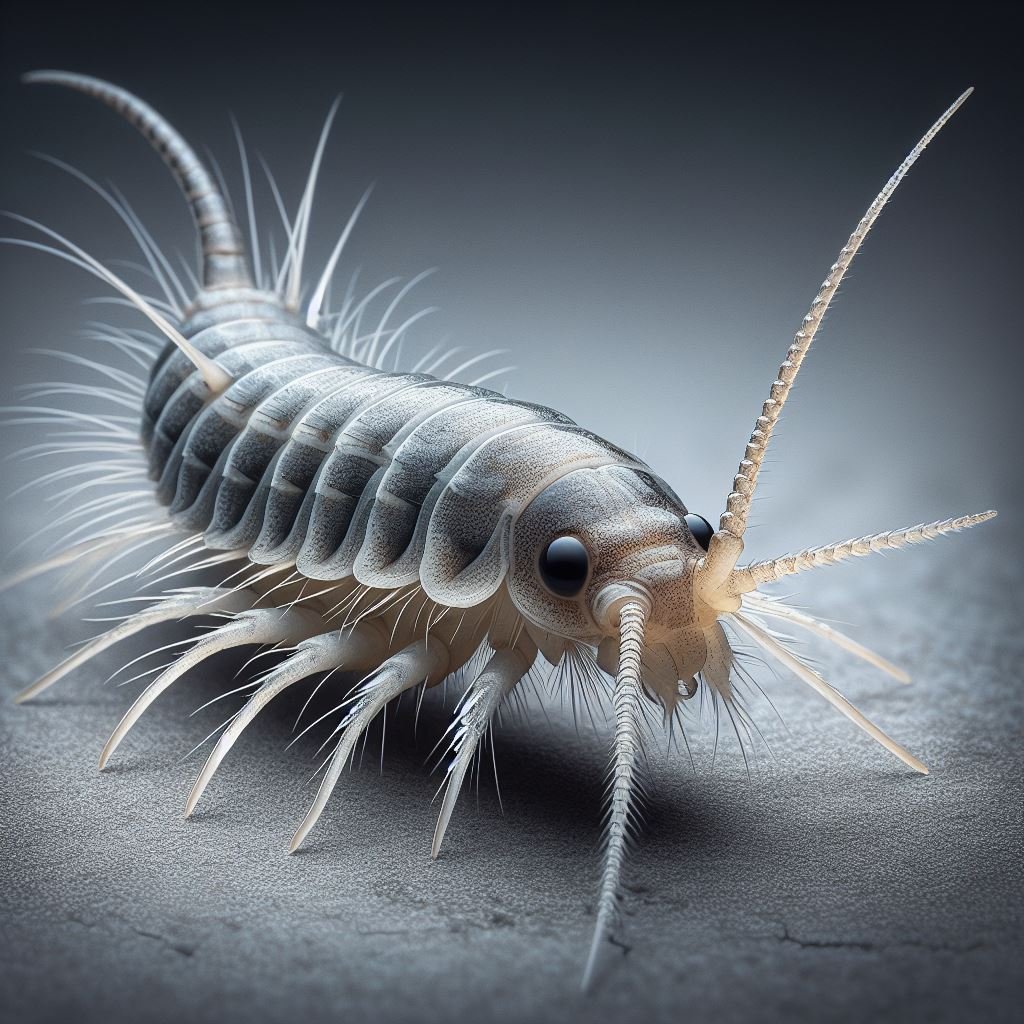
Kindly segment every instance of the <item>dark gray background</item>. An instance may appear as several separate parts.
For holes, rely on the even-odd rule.
[[[779,760],[760,750],[752,783],[727,739],[710,774],[711,735],[695,737],[696,776],[679,755],[657,759],[649,826],[629,866],[625,939],[632,948],[588,1001],[575,991],[591,925],[605,737],[575,730],[556,702],[498,737],[504,817],[485,773],[478,806],[462,801],[443,860],[428,860],[434,784],[421,765],[446,719],[438,700],[428,707],[417,741],[403,711],[391,723],[382,777],[371,766],[349,779],[307,854],[288,860],[281,852],[304,807],[314,744],[282,752],[297,704],[266,715],[230,758],[193,823],[177,816],[196,763],[177,760],[218,718],[186,719],[232,667],[218,665],[156,707],[108,774],[94,772],[94,755],[129,695],[99,686],[117,657],[78,674],[36,707],[3,707],[3,1005],[12,1018],[164,1020],[491,1019],[774,1019],[1011,1020],[1020,1009],[1020,472],[1018,468],[1021,85],[1007,46],[1021,25],[985,6],[681,14],[377,8],[307,8],[297,2],[276,13],[10,6],[4,13],[0,206],[43,219],[105,259],[132,255],[130,239],[96,198],[26,153],[41,149],[122,186],[161,243],[193,252],[189,220],[167,174],[128,127],[79,95],[17,85],[18,72],[49,65],[106,76],[152,101],[195,145],[210,144],[237,184],[229,110],[295,202],[329,100],[345,92],[319,195],[314,267],[368,182],[379,183],[343,269],[361,265],[366,281],[438,266],[416,301],[442,307],[410,340],[421,351],[445,335],[472,350],[510,348],[509,392],[553,405],[644,456],[703,515],[716,517],[755,414],[801,314],[860,213],[926,126],[969,83],[978,91],[914,170],[853,269],[783,419],[748,546],[752,556],[993,506],[1003,515],[974,534],[799,581],[787,590],[908,666],[918,682],[906,691],[843,659],[821,658],[833,681],[933,767],[929,779],[911,778],[789,679],[761,675],[790,732],[761,704],[757,716]],[[27,347],[71,347],[97,285],[45,256],[2,250],[4,402],[17,384],[53,374]],[[45,619],[52,593],[45,583],[5,598],[5,697],[30,681],[91,627]],[[37,525],[46,508],[22,497],[5,514],[7,549]],[[31,431],[5,431],[5,449],[32,442]],[[36,469],[5,463],[11,489]]]

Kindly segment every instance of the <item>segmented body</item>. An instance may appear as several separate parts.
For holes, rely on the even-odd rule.
[[[353,579],[378,590],[420,584],[428,597],[440,604],[465,608],[490,598],[503,582],[509,559],[509,538],[519,512],[541,491],[565,474],[606,465],[636,474],[636,487],[685,515],[687,509],[639,460],[552,409],[507,398],[495,392],[421,374],[387,372],[353,361],[330,349],[322,336],[282,310],[279,303],[244,294],[192,315],[181,326],[182,333],[230,374],[235,383],[213,399],[194,365],[170,344],[156,364],[146,392],[144,437],[159,498],[181,528],[204,531],[204,543],[212,549],[241,550],[256,564],[292,564],[303,577],[320,580]]]
[[[149,682],[113,732],[99,759],[102,769],[146,709],[186,672],[217,652],[256,644],[284,652],[280,662],[242,689],[253,692],[224,726],[186,802],[190,814],[222,761],[248,724],[281,692],[311,677],[354,672],[358,683],[345,687],[319,792],[290,845],[294,851],[312,829],[366,729],[389,702],[415,687],[438,684],[482,654],[447,734],[447,785],[431,848],[436,857],[463,781],[495,715],[538,659],[613,676],[614,736],[605,863],[587,975],[614,923],[620,874],[630,833],[649,707],[659,705],[670,723],[702,684],[716,713],[724,706],[739,737],[752,728],[736,686],[737,666],[726,626],[776,660],[911,768],[926,773],[925,765],[881,731],[771,633],[770,620],[805,629],[905,682],[906,674],[857,642],[813,618],[754,592],[759,585],[850,557],[922,542],[993,518],[991,511],[817,547],[765,562],[738,565],[761,462],[787,396],[841,280],[886,202],[923,150],[970,92],[960,96],[913,149],[859,222],[804,318],[748,441],[716,532],[641,461],[554,410],[425,373],[387,371],[377,353],[388,313],[358,361],[322,312],[322,300],[362,202],[345,228],[303,313],[301,272],[315,182],[331,111],[295,221],[287,222],[288,256],[270,276],[262,274],[248,168],[243,155],[253,263],[225,196],[182,137],[145,103],[109,83],[62,72],[40,72],[28,80],[64,85],[99,98],[139,128],[173,171],[192,209],[201,245],[200,277],[188,295],[127,205],[74,170],[115,209],[134,235],[167,299],[145,298],[82,249],[43,225],[19,218],[59,247],[21,239],[6,240],[55,253],[102,279],[156,327],[167,343],[150,348],[124,331],[100,336],[140,362],[140,350],[152,358],[143,383],[118,368],[76,357],[122,389],[45,384],[39,393],[102,396],[141,412],[141,450],[123,419],[50,408],[32,409],[30,419],[80,429],[82,440],[41,446],[67,455],[94,450],[106,475],[70,486],[63,501],[101,482],[140,482],[135,458],[144,457],[148,479],[135,489],[88,501],[56,521],[58,526],[79,521],[55,556],[5,581],[69,567],[84,577],[83,598],[109,565],[154,543],[160,548],[138,573],[148,605],[81,648],[21,693],[28,700],[115,643],[160,623],[217,615],[222,620]],[[229,573],[218,586],[167,588],[167,578],[224,563]],[[83,466],[56,470],[51,480],[73,479]]]

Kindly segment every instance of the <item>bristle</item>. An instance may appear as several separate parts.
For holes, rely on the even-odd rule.
[[[797,658],[771,635],[741,614],[736,613],[727,617],[732,622],[774,658],[822,696],[861,729],[910,767],[921,774],[928,774],[928,769],[922,762],[907,751],[871,722],[844,697],[815,672]]]

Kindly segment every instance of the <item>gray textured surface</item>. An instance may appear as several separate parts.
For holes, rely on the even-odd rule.
[[[790,733],[760,704],[757,714],[778,760],[761,751],[750,783],[735,746],[724,741],[714,773],[709,772],[710,735],[695,737],[696,777],[681,756],[657,757],[648,828],[629,865],[623,952],[610,947],[602,982],[591,998],[580,997],[578,982],[591,926],[605,742],[557,713],[503,728],[498,750],[504,815],[485,774],[477,803],[464,796],[440,861],[428,857],[434,787],[422,764],[447,717],[429,698],[415,740],[410,706],[390,720],[382,775],[372,741],[363,770],[346,778],[307,852],[289,859],[283,849],[306,803],[314,742],[283,751],[299,699],[264,715],[227,760],[194,821],[179,815],[196,763],[178,757],[220,719],[214,710],[186,717],[230,675],[223,662],[158,703],[102,776],[94,768],[98,748],[128,700],[127,692],[100,685],[116,656],[68,681],[34,706],[3,705],[3,959],[0,999],[9,1020],[389,1020],[647,1019],[1011,1020],[1019,1006],[1021,949],[1020,602],[1016,556],[998,523],[989,531],[875,564],[836,570],[803,591],[818,610],[860,623],[858,633],[912,669],[918,682],[907,689],[823,652],[822,663],[847,694],[932,766],[930,778],[915,778],[794,682],[761,673]],[[4,602],[5,698],[49,665],[82,627],[58,627],[44,620],[45,587],[33,587]]]

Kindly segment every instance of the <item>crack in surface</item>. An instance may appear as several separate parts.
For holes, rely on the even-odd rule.
[[[804,949],[842,949],[869,952],[883,952],[903,948],[920,949],[931,952],[947,952],[959,954],[973,952],[987,947],[986,943],[982,941],[959,945],[950,943],[931,943],[919,940],[907,940],[895,942],[881,942],[846,940],[812,940],[802,939],[791,934],[787,926],[783,925],[781,934],[774,936],[781,943],[789,943]]]
[[[196,950],[196,945],[182,942],[177,942],[157,933],[147,931],[134,926],[130,926],[132,931],[139,936],[157,941],[164,945],[168,949],[182,956],[189,957],[193,956]]]
[[[162,934],[145,930],[119,918],[112,918],[115,923],[122,924],[131,932],[138,936],[160,942],[165,948],[185,957],[193,957],[199,944],[173,940]],[[83,927],[90,930],[100,928],[112,935],[116,935],[118,930],[107,921],[90,920],[75,912],[69,912],[64,917],[65,922]]]

